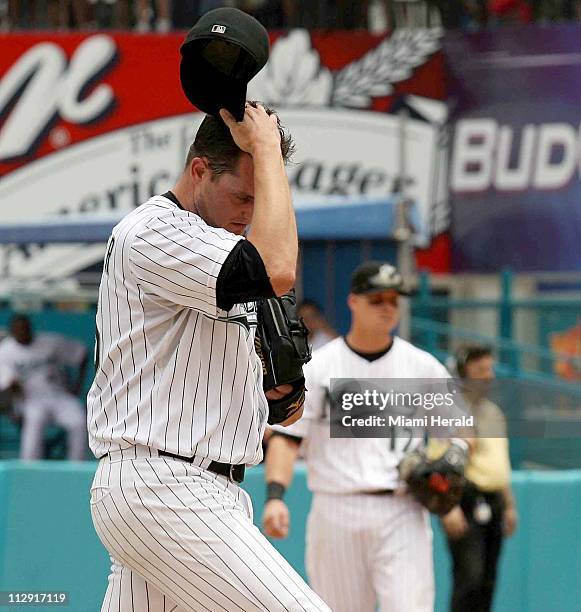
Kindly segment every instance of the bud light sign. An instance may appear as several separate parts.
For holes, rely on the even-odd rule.
[[[519,271],[581,271],[581,88],[581,26],[572,24],[540,28],[501,29],[485,34],[450,34],[444,43],[451,74],[450,102],[454,112],[450,184],[453,206],[452,218],[453,264],[457,271],[491,272],[507,265]]]

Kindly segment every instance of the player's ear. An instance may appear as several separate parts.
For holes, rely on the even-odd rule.
[[[194,157],[192,160],[188,169],[190,176],[196,183],[202,180],[204,174],[210,171],[210,169],[206,158],[202,157]]]
[[[357,299],[354,293],[349,293],[347,297],[347,304],[350,310],[353,312]]]

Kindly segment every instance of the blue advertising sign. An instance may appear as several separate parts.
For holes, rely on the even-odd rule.
[[[581,24],[568,24],[548,27],[499,28],[493,31],[474,34],[448,33],[444,45],[450,76],[450,99],[453,122],[452,156],[450,168],[450,187],[452,199],[452,226],[453,270],[491,272],[507,265],[519,271],[581,271]]]

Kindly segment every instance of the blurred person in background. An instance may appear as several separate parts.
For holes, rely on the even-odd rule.
[[[130,0],[87,0],[90,4],[90,17],[92,27],[96,29],[106,29],[111,28],[121,30],[129,29],[131,22],[131,16],[132,8]]]
[[[200,10],[200,7],[203,0],[191,0],[188,2],[172,2],[172,12],[171,14],[173,27],[176,29],[189,29],[199,18],[202,14]]]
[[[23,28],[32,28],[37,27],[38,4],[38,0],[28,0],[28,2],[22,2],[22,0],[2,0],[1,4],[4,17],[2,30],[17,30]]]
[[[527,24],[532,22],[533,18],[533,12],[531,3],[526,0],[489,0],[488,11],[491,18],[502,24]]]
[[[171,17],[172,9],[170,0],[155,0],[155,31],[162,33],[166,33],[170,31],[172,27],[172,22]],[[135,29],[139,32],[148,32],[152,30],[153,12],[151,4],[151,0],[136,0],[136,24]]]
[[[6,14],[6,19],[3,29],[8,30],[23,30],[45,28],[51,28],[56,29],[61,26],[58,17],[58,8],[55,0],[5,0],[1,3]],[[54,24],[49,18],[54,19]]]
[[[88,0],[8,0],[4,3],[8,6],[7,25],[4,29],[46,29],[60,31],[71,29],[88,29],[95,26],[92,18],[93,10]]]
[[[581,20],[581,0],[564,0],[564,18],[572,20]]]
[[[45,427],[53,422],[67,431],[68,458],[74,460],[85,460],[87,447],[86,414],[78,397],[85,377],[88,355],[84,345],[58,334],[36,334],[33,330],[30,319],[19,313],[10,320],[10,335],[0,342],[0,390],[10,392],[16,413],[22,418],[22,432],[20,454],[21,459],[30,460],[42,458],[44,448],[43,439]],[[76,376],[68,380],[66,367],[76,368]]]
[[[44,3],[34,0],[31,2],[18,3],[26,6],[30,21],[27,26],[30,28],[46,28],[59,31],[68,30],[69,28],[85,30],[89,28],[92,24],[91,19],[91,8],[87,0],[46,0]]]
[[[343,29],[347,30],[360,29],[367,29],[368,25],[368,18],[369,0],[361,0],[357,2],[353,2],[350,0],[327,0],[327,12],[331,17],[329,27],[336,29]]]
[[[327,321],[320,307],[314,301],[308,300],[304,300],[298,308],[298,315],[303,318],[306,325],[309,331],[309,343],[313,352],[338,336],[337,332],[333,329]]]
[[[581,0],[531,0],[535,20],[544,22],[551,21],[556,21],[576,19],[578,20],[581,16]]]
[[[172,2],[171,13],[173,27],[177,29],[188,29],[204,14],[211,10],[228,6],[235,6],[242,9],[243,0],[190,0],[187,2],[180,1]]]
[[[449,29],[463,28],[471,30],[479,29],[486,26],[488,18],[488,11],[487,0],[429,0],[428,4],[437,8],[440,14],[441,23],[444,28]]]
[[[441,519],[447,538],[453,562],[453,588],[450,611],[455,612],[487,612],[491,610],[496,579],[497,567],[503,538],[513,534],[517,526],[517,511],[510,483],[511,468],[505,418],[500,408],[486,396],[495,377],[493,353],[489,347],[474,345],[459,349],[457,356],[457,370],[459,377],[465,381],[464,395],[476,419],[475,447],[469,457],[465,472],[467,483],[461,503]],[[443,451],[445,446],[441,440],[431,440],[429,450],[434,456]],[[501,437],[480,437],[488,429]]]
[[[252,15],[257,19],[268,29],[281,29],[291,27],[295,27],[298,22],[301,0],[238,0],[237,7]],[[310,2],[308,12],[310,14],[317,13],[317,7],[321,3],[318,0]]]
[[[356,29],[368,29],[368,0],[363,0],[356,2],[349,0],[239,0],[238,5],[242,10],[250,13],[262,22],[266,27],[274,29],[288,28],[331,29],[347,30]]]

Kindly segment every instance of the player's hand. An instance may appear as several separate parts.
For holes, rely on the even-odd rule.
[[[285,502],[279,499],[272,499],[265,504],[263,518],[263,529],[266,535],[270,537],[279,539],[286,538],[289,532],[290,514]]]
[[[293,386],[289,384],[284,384],[265,392],[266,399],[275,401],[285,397],[293,391]],[[302,417],[304,409],[304,404],[300,409],[293,413],[290,417],[283,421],[278,423],[280,425],[286,427],[296,422]]]
[[[283,398],[293,391],[293,387],[289,384],[284,384],[265,392],[265,396],[270,400],[278,400]]]
[[[442,525],[446,533],[450,539],[460,539],[466,532],[468,528],[468,523],[464,514],[461,508],[458,506],[454,508],[447,514],[441,518]]]
[[[514,506],[509,506],[511,507],[506,508],[503,515],[503,532],[504,536],[509,537],[515,532],[518,524],[518,515]]]
[[[237,122],[233,115],[226,109],[220,109],[220,116],[228,127],[236,144],[241,150],[254,156],[261,150],[280,150],[281,137],[278,128],[278,120],[275,114],[268,115],[264,107],[258,105],[255,107],[247,103],[245,109],[243,121]]]

